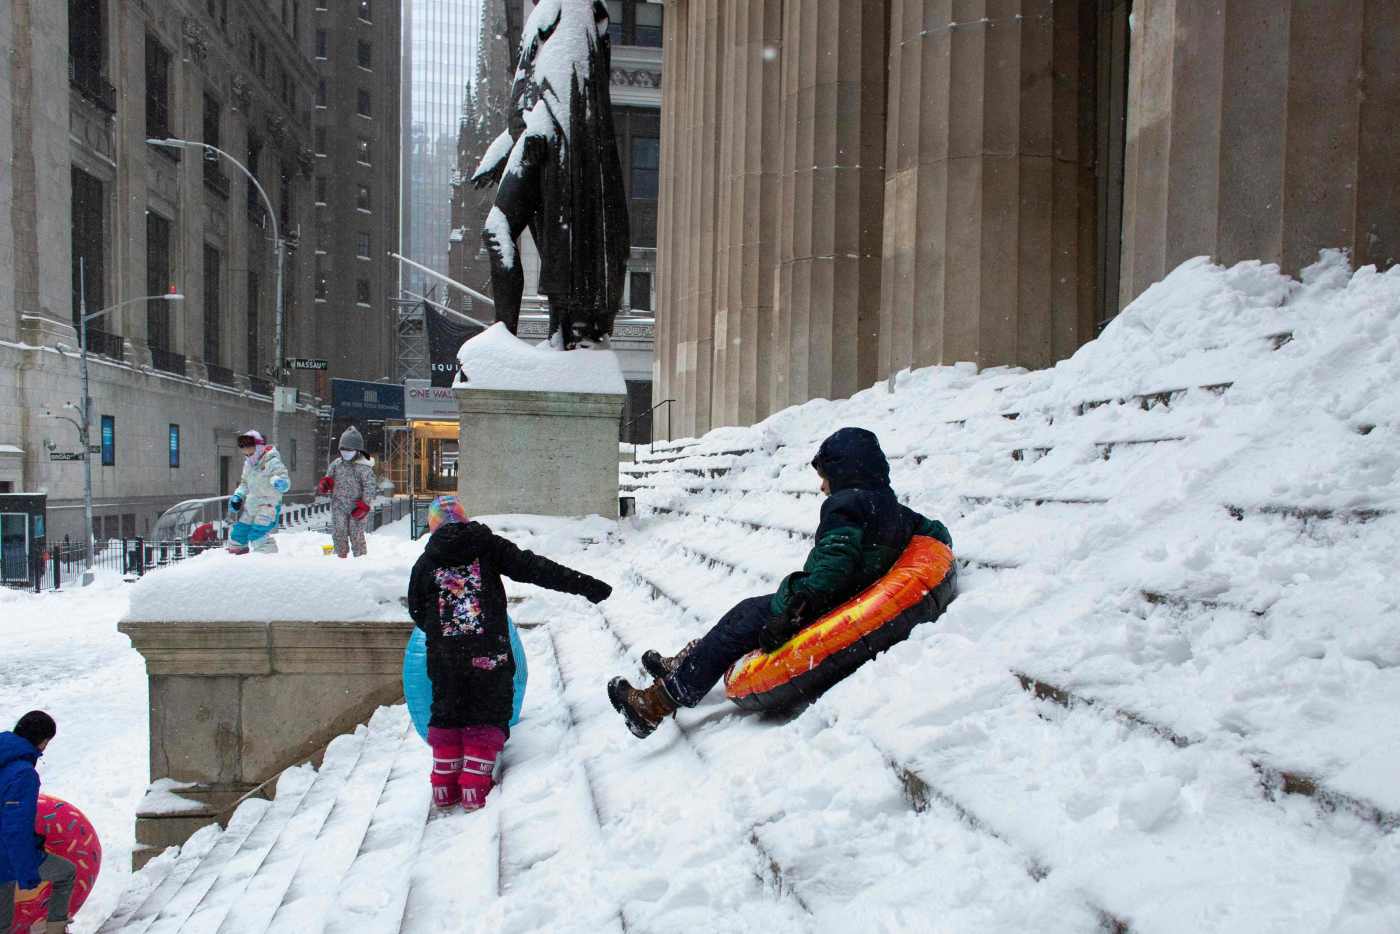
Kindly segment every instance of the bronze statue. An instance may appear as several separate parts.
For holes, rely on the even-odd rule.
[[[512,126],[491,144],[471,180],[478,189],[498,182],[497,194],[481,234],[492,263],[492,286],[497,319],[516,333],[524,279],[518,258],[518,238],[528,227],[541,255],[540,292],[550,299],[550,341],[566,349],[606,341],[621,301],[630,241],[626,199],[614,132],[609,89],[610,53],[607,6],[600,0],[539,0],[523,29],[521,54],[514,81]]]

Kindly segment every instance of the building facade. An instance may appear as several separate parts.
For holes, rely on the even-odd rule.
[[[315,222],[313,305],[320,330],[318,343],[331,364],[327,376],[371,381],[393,376],[399,264],[388,255],[398,250],[399,232],[400,60],[401,50],[400,5],[396,0],[314,0],[310,16],[313,65],[317,74],[312,115],[315,167],[312,182]],[[323,384],[317,395],[330,398]]]
[[[1187,257],[1209,253],[1222,262],[1261,257],[1295,273],[1325,247],[1348,247],[1356,263],[1394,263],[1400,231],[1400,136],[1391,131],[1400,102],[1394,67],[1400,7],[1375,0],[1333,6],[1236,0],[1205,5],[1172,0],[1111,0],[1074,4],[1019,0],[992,4],[903,0],[677,0],[666,5],[666,82],[662,115],[656,377],[658,395],[676,398],[681,434],[752,421],[814,397],[844,397],[906,367],[963,361],[1043,367],[1068,356],[1141,291]]]
[[[0,66],[0,163],[14,167],[0,179],[0,393],[17,403],[0,408],[0,490],[47,492],[50,539],[81,539],[82,463],[58,457],[82,452],[71,419],[80,396],[77,313],[122,305],[89,324],[92,470],[99,537],[144,534],[163,508],[182,499],[230,493],[242,465],[233,441],[244,428],[270,429],[277,338],[274,224],[289,245],[284,272],[283,350],[288,357],[333,357],[346,328],[319,315],[313,281],[315,238],[313,119],[318,77],[313,60],[312,0],[14,0],[0,6],[0,42],[13,51]],[[316,375],[301,372],[286,378],[302,392],[296,413],[281,415],[279,445],[293,473],[293,490],[309,490],[322,469]],[[202,148],[153,147],[146,140],[174,138],[217,146],[255,175],[268,200],[229,159],[204,158]],[[185,297],[181,302],[139,300],[175,288]]]

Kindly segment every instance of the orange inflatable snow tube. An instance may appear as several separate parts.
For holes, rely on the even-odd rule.
[[[752,651],[734,664],[725,675],[726,696],[741,708],[753,710],[776,710],[811,701],[879,653],[907,637],[916,624],[937,620],[956,594],[956,567],[952,550],[937,539],[916,535],[887,574],[860,593],[816,620],[775,652]]]

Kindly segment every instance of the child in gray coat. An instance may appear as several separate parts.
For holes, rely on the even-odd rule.
[[[342,434],[339,444],[339,454],[329,465],[326,474],[318,485],[318,492],[331,495],[334,549],[338,557],[345,558],[351,549],[357,558],[367,553],[365,534],[369,503],[376,493],[373,462],[366,453],[362,434],[352,425]]]

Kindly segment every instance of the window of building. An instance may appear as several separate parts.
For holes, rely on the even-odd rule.
[[[170,72],[171,56],[154,36],[148,33],[146,37],[146,137],[163,139],[172,136],[170,120]]]
[[[359,0],[358,5],[358,17],[361,21],[368,22],[372,22],[372,4],[371,0]]]
[[[100,180],[74,167],[71,171],[72,197],[71,206],[72,315],[75,328],[79,327],[84,289],[87,308],[92,312],[105,306],[104,274],[105,216],[105,196],[103,184]],[[89,329],[109,331],[116,328],[109,316],[91,321]],[[99,341],[93,341],[91,330],[89,338],[94,350],[102,352]]]
[[[109,86],[103,78],[106,49],[101,0],[69,0],[69,50],[70,76],[73,84],[89,96]]]
[[[168,427],[169,468],[180,468],[180,455],[181,451],[180,426],[171,422]]]
[[[315,53],[317,59],[324,60],[328,59],[328,32],[322,28],[315,31]]]
[[[318,206],[324,206],[327,202],[328,180],[327,176],[317,176],[314,183],[315,187],[315,201]]]
[[[357,47],[357,63],[360,68],[368,70],[372,68],[373,53],[372,52],[372,44],[369,40],[358,40]]]
[[[364,231],[360,231],[357,236],[357,257],[368,260],[371,256],[371,238],[369,233]]]
[[[325,109],[328,105],[328,82],[323,78],[318,81],[316,96],[316,107]]]
[[[203,141],[215,147],[221,146],[221,120],[222,110],[220,101],[206,93],[203,97],[204,112],[203,117]],[[206,151],[203,163],[203,170],[205,182],[223,197],[228,197],[229,183],[216,154]]]
[[[250,132],[248,136],[246,166],[251,174],[255,179],[259,174],[259,166],[262,147],[262,142],[256,133]],[[246,209],[251,217],[261,222],[261,213],[262,209],[261,198],[251,178],[246,185]]]
[[[206,363],[218,365],[221,361],[221,256],[217,250],[205,244],[203,251],[204,266],[203,287],[203,319],[204,323],[203,356]]]
[[[323,126],[318,126],[313,130],[315,155],[324,156],[327,154],[327,129]]]
[[[372,164],[371,149],[371,142],[368,138],[360,137],[357,141],[357,162],[367,165]]]
[[[630,273],[630,306],[633,311],[652,311],[652,273],[641,271]]]
[[[609,17],[609,35],[612,45],[631,45],[660,48],[662,44],[663,3],[643,0],[606,0]]]
[[[368,185],[357,185],[357,191],[356,206],[358,210],[368,212],[372,210],[371,205],[371,191]]]
[[[284,68],[279,65],[279,74],[281,90],[281,98],[284,104],[289,108],[294,110],[296,107],[295,90],[291,74]]]
[[[102,466],[115,466],[115,417],[110,415],[101,415],[100,420],[100,453]]]
[[[356,280],[356,300],[359,305],[369,305],[371,298],[371,285],[368,279],[361,278]]]
[[[161,295],[167,292],[171,281],[170,255],[171,233],[171,222],[157,214],[148,210],[146,216],[146,263],[147,267],[146,286],[148,295]],[[172,350],[173,337],[171,328],[170,303],[162,299],[153,299],[147,303],[147,339],[149,346],[168,352]]]
[[[258,273],[250,270],[247,274],[247,308],[245,333],[246,353],[246,373],[255,376],[259,374],[259,355],[260,281]]]
[[[369,117],[372,115],[372,100],[370,92],[365,89],[359,89],[357,93],[357,113],[362,116]]]
[[[652,249],[656,244],[657,199],[659,186],[660,126],[659,113],[655,110],[627,107],[614,108],[614,125],[627,186],[632,246]]]
[[[317,11],[328,11],[328,0],[316,0],[314,8]]]
[[[329,296],[329,257],[323,252],[318,251],[314,258],[314,279],[315,287],[314,296],[317,301],[326,301]]]
[[[294,202],[293,169],[287,161],[283,160],[280,164],[280,218],[280,230],[284,236],[290,233],[292,225],[292,218],[294,214]]]

